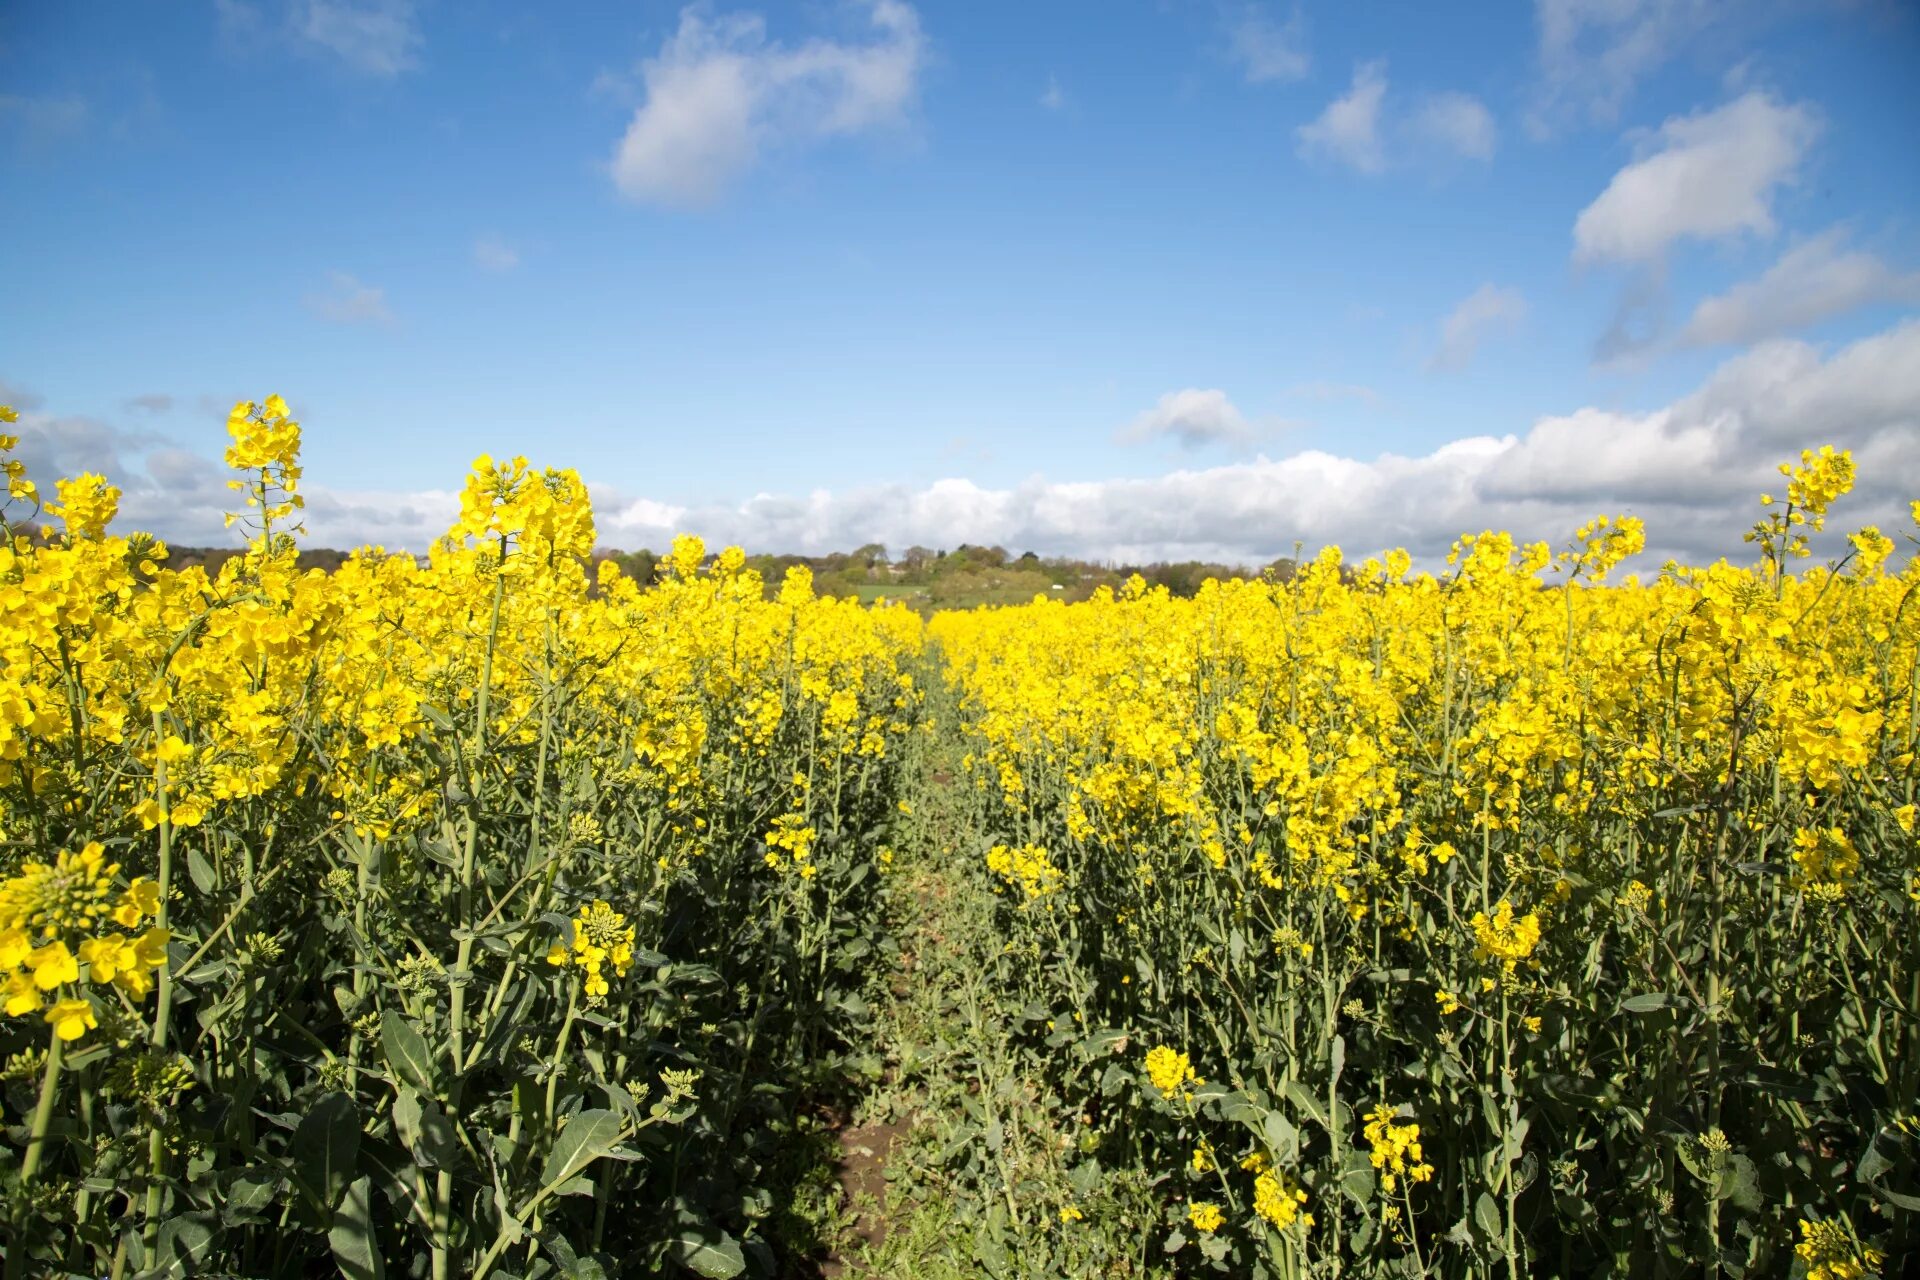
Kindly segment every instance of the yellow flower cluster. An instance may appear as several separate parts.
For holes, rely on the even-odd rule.
[[[1860,858],[1852,840],[1843,829],[1834,826],[1797,831],[1794,836],[1792,858],[1796,870],[1794,879],[1797,886],[1810,895],[1828,900],[1843,898],[1860,868]]]
[[[1201,1083],[1192,1068],[1188,1055],[1163,1045],[1148,1050],[1145,1059],[1145,1067],[1149,1080],[1162,1095],[1170,1099],[1179,1096],[1191,1097],[1191,1086]]]
[[[1218,1230],[1225,1220],[1225,1214],[1218,1205],[1212,1202],[1200,1201],[1190,1203],[1188,1209],[1188,1219],[1193,1228],[1203,1234],[1210,1234]]]
[[[573,921],[573,935],[570,943],[556,942],[549,949],[545,959],[550,966],[578,968],[584,975],[583,987],[590,1003],[600,1003],[610,991],[604,970],[610,966],[617,977],[625,977],[634,960],[635,931],[624,915],[616,911],[605,900],[597,900],[579,910]]]
[[[1381,1188],[1390,1195],[1395,1191],[1402,1176],[1416,1183],[1430,1180],[1434,1171],[1432,1165],[1424,1162],[1419,1125],[1414,1123],[1396,1124],[1398,1110],[1382,1103],[1367,1114],[1362,1133],[1371,1146],[1369,1157],[1371,1165],[1380,1172]]]
[[[1540,944],[1542,936],[1541,923],[1536,913],[1516,917],[1512,904],[1502,897],[1491,916],[1477,911],[1471,919],[1477,954],[1483,960],[1497,960],[1505,973],[1511,974],[1519,963],[1530,958]]]
[[[95,1009],[84,984],[115,987],[137,1001],[153,988],[152,972],[167,963],[168,930],[153,926],[134,936],[105,929],[109,924],[131,931],[159,914],[159,896],[153,881],[138,878],[122,889],[116,887],[121,865],[106,862],[103,846],[92,841],[77,852],[60,851],[52,864],[25,863],[18,874],[0,885],[0,972],[5,982],[4,1013],[13,1018],[44,1011],[44,1018],[63,1042],[75,1040],[98,1026]]]
[[[1841,1222],[1830,1219],[1819,1220],[1803,1219],[1798,1224],[1801,1238],[1793,1250],[1806,1268],[1807,1280],[1859,1280],[1878,1275],[1882,1256],[1875,1250],[1861,1245],[1849,1228]]]
[[[1254,1185],[1253,1208],[1257,1216],[1276,1229],[1284,1231],[1298,1222],[1303,1228],[1313,1226],[1314,1217],[1305,1211],[1308,1200],[1307,1192],[1303,1188],[1290,1184],[1284,1176],[1271,1169],[1263,1169],[1257,1173]]]
[[[1027,899],[1041,899],[1058,892],[1062,881],[1062,872],[1052,863],[1048,850],[1036,845],[1028,844],[1017,847],[996,844],[986,854],[986,865],[988,870],[1009,884],[1022,890]]]

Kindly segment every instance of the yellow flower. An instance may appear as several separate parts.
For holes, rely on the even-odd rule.
[[[52,1026],[60,1041],[73,1042],[98,1025],[91,1003],[84,998],[59,1000],[46,1011],[45,1021]]]
[[[1192,1096],[1188,1085],[1200,1083],[1191,1066],[1188,1056],[1164,1045],[1149,1050],[1146,1056],[1145,1065],[1149,1080],[1162,1095],[1171,1098],[1177,1095]]]
[[[8,976],[4,1009],[7,1016],[14,1017],[24,1016],[42,1007],[42,998],[32,979],[24,973],[14,972]]]
[[[1259,1173],[1255,1179],[1253,1208],[1257,1216],[1281,1231],[1298,1222],[1303,1226],[1312,1226],[1314,1219],[1303,1211],[1308,1201],[1307,1193],[1302,1188],[1290,1186],[1283,1176],[1271,1169]]]
[[[78,981],[78,962],[63,942],[55,941],[36,950],[28,957],[27,964],[33,971],[34,984],[40,991],[51,991],[61,985]]]
[[[1059,1219],[1063,1224],[1084,1221],[1084,1214],[1077,1206],[1067,1205],[1059,1210]]]
[[[1476,912],[1471,922],[1476,942],[1476,954],[1482,959],[1497,959],[1505,972],[1512,973],[1518,963],[1528,959],[1540,944],[1542,933],[1538,916],[1532,913],[1516,918],[1512,904],[1502,897],[1490,918],[1485,912]]]
[[[1224,1223],[1224,1214],[1216,1203],[1203,1202],[1190,1202],[1188,1209],[1188,1220],[1195,1229],[1204,1234],[1212,1234]]]
[[[1861,1280],[1865,1277],[1878,1275],[1882,1256],[1873,1249],[1862,1246],[1855,1237],[1849,1224],[1833,1219],[1819,1220],[1803,1219],[1798,1223],[1802,1239],[1795,1247],[1795,1254],[1806,1266],[1808,1280]]]
[[[1435,992],[1440,1014],[1449,1015],[1457,1011],[1461,1006],[1457,997],[1450,991],[1443,990]]]
[[[1418,1124],[1396,1124],[1397,1109],[1381,1103],[1366,1116],[1363,1132],[1371,1146],[1370,1163],[1379,1171],[1382,1190],[1390,1194],[1395,1190],[1402,1175],[1415,1182],[1425,1182],[1431,1178],[1434,1167],[1424,1162]]]

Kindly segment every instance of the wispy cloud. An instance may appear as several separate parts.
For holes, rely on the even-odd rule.
[[[518,251],[497,235],[482,235],[475,240],[473,247],[474,263],[484,270],[499,273],[511,272],[520,265],[521,257]]]
[[[1067,99],[1065,93],[1056,76],[1049,75],[1046,87],[1038,99],[1040,105],[1048,110],[1055,111],[1062,109],[1066,105]]]
[[[354,72],[388,80],[417,67],[424,41],[415,0],[214,0],[220,31],[225,42],[242,50],[276,42],[333,58]]]
[[[366,284],[350,274],[336,271],[330,274],[328,288],[309,294],[304,300],[308,309],[325,320],[347,325],[389,325],[394,319],[388,307],[384,289]]]
[[[1381,134],[1381,108],[1387,89],[1384,61],[1378,60],[1357,65],[1349,91],[1331,102],[1317,119],[1295,130],[1302,156],[1325,156],[1364,173],[1380,173],[1386,166]]]
[[[646,93],[615,153],[611,171],[619,191],[634,201],[684,207],[711,204],[773,145],[801,146],[902,123],[915,98],[926,45],[915,10],[900,0],[872,0],[866,9],[875,35],[865,43],[816,38],[791,46],[768,40],[764,18],[750,12],[712,18],[698,5],[681,10],[679,29],[641,69]]]
[[[1887,303],[1920,304],[1920,271],[1900,272],[1871,252],[1847,249],[1845,228],[1834,228],[1786,251],[1763,275],[1700,302],[1677,340],[1683,346],[1742,345],[1802,329],[1864,307]]]
[[[1285,22],[1278,21],[1266,5],[1248,4],[1230,12],[1227,24],[1231,59],[1238,64],[1249,82],[1292,81],[1302,79],[1310,69],[1304,17],[1296,7]]]
[[[0,134],[10,135],[22,150],[37,151],[54,147],[79,137],[85,133],[90,119],[90,109],[86,99],[74,94],[31,96],[0,94]]]
[[[1498,132],[1492,113],[1482,102],[1468,94],[1450,91],[1434,94],[1423,100],[1413,112],[1411,130],[1421,138],[1469,159],[1488,161],[1494,157]]]
[[[1536,75],[1526,119],[1528,131],[1542,138],[1571,121],[1612,124],[1644,79],[1684,51],[1707,29],[1737,21],[1759,23],[1783,6],[1741,4],[1734,0],[1534,0],[1538,34]]]
[[[1528,312],[1526,300],[1518,290],[1489,283],[1483,285],[1458,304],[1441,322],[1438,344],[1428,363],[1429,372],[1450,372],[1462,369],[1472,362],[1481,344],[1488,336],[1515,328]]]
[[[1491,161],[1496,149],[1498,130],[1491,111],[1475,96],[1455,91],[1423,94],[1410,101],[1390,93],[1385,61],[1375,60],[1357,65],[1348,91],[1331,102],[1315,120],[1296,129],[1297,148],[1303,157],[1328,159],[1365,174],[1380,174],[1391,166],[1445,154],[1478,161]]]

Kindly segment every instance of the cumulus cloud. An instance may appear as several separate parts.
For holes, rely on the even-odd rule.
[[[1920,304],[1920,272],[1899,272],[1870,252],[1847,249],[1845,228],[1835,228],[1791,249],[1758,278],[1700,302],[1677,340],[1682,346],[1744,345],[1772,336],[1793,332],[1863,307],[1888,303]]]
[[[353,71],[376,78],[390,79],[418,66],[418,52],[423,43],[415,0],[289,0],[269,6],[240,0],[214,0],[221,33],[226,43],[244,50],[272,42],[334,58]]]
[[[484,235],[474,240],[473,255],[476,265],[487,271],[501,273],[512,271],[520,265],[520,253],[497,235]]]
[[[350,274],[336,271],[331,273],[328,287],[324,290],[309,294],[304,301],[309,310],[322,318],[339,324],[356,325],[384,325],[393,323],[393,317],[387,305],[383,288],[367,285]]]
[[[1527,314],[1527,303],[1519,290],[1487,283],[1459,303],[1441,322],[1439,344],[1427,363],[1430,372],[1458,371],[1471,363],[1482,341],[1491,335],[1514,328]]]
[[[1452,91],[1428,94],[1409,105],[1390,97],[1385,62],[1377,60],[1357,65],[1349,92],[1334,100],[1313,122],[1295,129],[1299,155],[1326,158],[1367,174],[1377,174],[1413,156],[1430,158],[1441,152],[1484,162],[1492,159],[1499,134],[1491,112],[1473,95]]]
[[[1811,107],[1781,103],[1756,90],[1713,110],[1670,119],[1653,132],[1643,155],[1620,170],[1601,194],[1578,215],[1574,230],[1576,261],[1607,261],[1645,262],[1658,259],[1671,244],[1683,239],[1708,240],[1745,233],[1766,237],[1776,229],[1771,205],[1776,190],[1793,179],[1820,129]]]
[[[902,122],[914,100],[926,46],[915,10],[899,0],[874,0],[866,9],[875,34],[865,43],[816,38],[792,47],[768,40],[762,16],[740,13],[710,20],[697,5],[682,10],[677,31],[641,69],[646,94],[616,151],[610,171],[620,191],[634,201],[684,207],[711,204],[772,145],[800,146],[837,136],[857,134]]]
[[[1246,80],[1252,83],[1299,80],[1307,74],[1311,63],[1305,48],[1305,20],[1297,7],[1284,23],[1277,20],[1265,5],[1248,4],[1229,17],[1228,30],[1231,58],[1241,66]]]
[[[1221,389],[1188,388],[1163,394],[1154,407],[1138,415],[1117,437],[1124,443],[1137,443],[1164,438],[1176,439],[1184,448],[1193,449],[1213,444],[1244,444],[1251,440],[1253,431],[1246,418]]]
[[[1304,156],[1324,156],[1364,173],[1380,173],[1386,166],[1381,134],[1381,108],[1387,89],[1384,63],[1378,60],[1357,65],[1349,91],[1329,104],[1319,117],[1295,130],[1299,151]]]
[[[1757,514],[1756,494],[1776,487],[1775,463],[1825,442],[1852,449],[1859,465],[1858,489],[1837,507],[1828,546],[1863,523],[1903,529],[1920,470],[1920,319],[1833,350],[1790,339],[1769,341],[1723,363],[1697,390],[1665,406],[1642,412],[1586,407],[1544,417],[1509,434],[1458,438],[1424,452],[1357,458],[1317,449],[1138,479],[1030,482],[994,489],[966,479],[787,495],[761,494],[737,503],[688,506],[593,485],[600,542],[608,546],[661,548],[683,530],[757,551],[817,553],[875,542],[890,545],[998,544],[1106,560],[1205,559],[1257,565],[1304,544],[1339,544],[1356,555],[1398,545],[1432,565],[1459,533],[1492,528],[1559,542],[1594,513],[1629,511],[1649,522],[1649,567],[1670,555],[1692,560],[1748,556],[1739,536]],[[235,544],[220,528],[220,514],[232,500],[217,462],[84,419],[55,419],[36,411],[22,416],[22,454],[36,479],[97,469],[127,490],[125,528],[144,527],[180,543]],[[398,493],[343,490],[309,474],[311,545],[349,546],[369,541],[422,551],[458,513],[453,491]]]

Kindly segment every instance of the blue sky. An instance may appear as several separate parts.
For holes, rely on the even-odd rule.
[[[1263,559],[1300,541],[1437,550],[1458,530],[1493,525],[1557,537],[1592,510],[1631,508],[1654,522],[1656,549],[1728,551],[1772,462],[1831,438],[1869,461],[1859,512],[1888,521],[1920,484],[1920,162],[1920,17],[1896,3],[1543,0],[1537,5],[1126,3],[503,4],[476,0],[135,0],[87,5],[18,0],[0,15],[0,381],[28,413],[23,451],[37,471],[103,470],[126,490],[128,519],[180,540],[218,540],[224,406],[284,393],[305,423],[315,540],[422,546],[438,532],[470,458],[483,450],[579,469],[595,487],[604,544],[657,546],[681,526],[763,550],[993,541],[1045,551]]]

